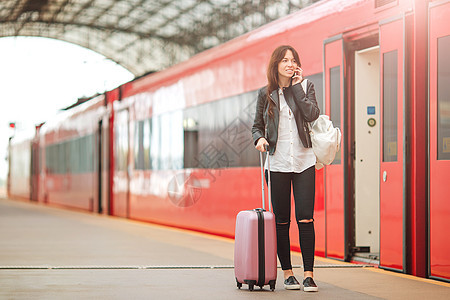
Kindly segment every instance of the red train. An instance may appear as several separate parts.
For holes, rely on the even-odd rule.
[[[363,251],[382,268],[446,281],[450,281],[450,243],[445,230],[450,227],[450,206],[447,201],[450,185],[446,175],[450,173],[450,61],[450,1],[403,0],[323,0],[298,12],[278,20],[166,70],[134,80],[68,111],[43,125],[36,134],[31,151],[11,142],[9,188],[10,196],[20,196],[12,186],[31,183],[30,198],[40,202],[233,237],[237,211],[256,207],[260,204],[258,154],[252,143],[250,131],[253,119],[257,89],[264,85],[266,64],[273,49],[280,44],[292,44],[299,52],[305,74],[315,84],[321,111],[329,115],[343,133],[342,148],[333,164],[317,172],[315,214],[316,254],[340,260],[357,260]],[[22,150],[32,155],[28,180],[13,172],[15,159]],[[291,240],[299,243],[294,233]]]

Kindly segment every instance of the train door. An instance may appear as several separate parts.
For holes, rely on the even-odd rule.
[[[97,141],[97,145],[98,145],[97,149],[98,157],[97,163],[98,171],[97,169],[98,181],[98,185],[97,183],[98,188],[97,193],[98,191],[97,200],[98,201],[97,208],[97,212],[102,214],[103,210],[103,156],[102,149],[104,148],[103,143],[103,125],[102,127],[103,122],[101,119],[98,124]]]
[[[114,157],[115,161],[114,165],[113,186],[113,197],[114,201],[112,214],[116,216],[128,217],[129,213],[129,172],[130,164],[129,166],[130,145],[129,141],[130,137],[129,132],[129,109],[124,109],[115,112],[114,131]]]
[[[336,155],[335,159],[331,165],[325,167],[325,213],[326,217],[325,222],[325,249],[327,257],[335,258],[344,260],[347,256],[347,232],[346,222],[347,218],[345,188],[344,190],[346,172],[344,166],[347,151],[345,142],[346,138],[344,111],[344,65],[344,42],[342,36],[337,36],[324,41],[324,79],[325,101],[325,113],[329,116],[335,126],[340,128],[342,133],[341,149]]]
[[[380,104],[381,111],[380,122],[380,229],[380,267],[401,271],[405,271],[405,213],[405,171],[406,165],[404,151],[404,126],[405,122],[404,107],[404,64],[405,60],[404,49],[405,38],[404,34],[404,17],[380,22],[379,28],[381,81],[380,90],[381,99]]]
[[[30,196],[30,200],[33,201],[38,201],[39,187],[39,154],[40,156],[39,149],[39,145],[34,138],[31,144],[31,185],[30,189],[31,191]]]
[[[447,201],[450,190],[448,175],[450,171],[450,78],[449,74],[450,66],[450,30],[448,16],[450,16],[450,1],[430,4],[429,15],[429,273],[430,277],[434,277],[450,281],[450,258],[449,254],[450,242],[447,235],[447,231],[450,226],[450,206]]]
[[[354,105],[355,155],[354,167],[355,171],[355,181],[354,185],[355,191],[355,218],[354,222],[355,242],[355,249],[360,249],[356,255],[365,258],[378,259],[379,255],[380,195],[379,189],[380,185],[379,175],[380,171],[380,97],[380,80],[379,47],[377,46],[355,52],[355,101]]]

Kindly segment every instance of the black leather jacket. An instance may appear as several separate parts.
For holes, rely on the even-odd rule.
[[[292,111],[297,125],[299,136],[304,147],[311,148],[311,140],[309,134],[309,130],[307,126],[307,122],[311,122],[317,119],[320,113],[316,100],[314,86],[312,82],[307,80],[307,91],[306,95],[300,83],[294,85],[284,89],[284,94],[287,104]],[[258,93],[255,118],[252,128],[252,134],[255,146],[260,137],[265,137],[269,144],[269,154],[273,155],[275,151],[278,138],[279,112],[280,106],[278,94],[278,90],[272,91],[270,98],[275,103],[276,107],[273,117],[268,116],[267,86],[260,89]]]

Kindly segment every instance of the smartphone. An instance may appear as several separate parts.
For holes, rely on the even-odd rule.
[[[295,76],[299,75],[299,73],[296,69],[296,71],[294,71],[294,76],[293,74],[292,78]],[[304,71],[301,69],[300,67],[300,71]]]

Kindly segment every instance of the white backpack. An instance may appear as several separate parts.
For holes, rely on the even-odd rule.
[[[314,153],[316,157],[316,169],[321,169],[323,165],[327,165],[331,164],[340,148],[341,136],[341,132],[339,128],[333,126],[332,122],[327,115],[320,115],[316,120],[310,123],[310,135],[312,144],[312,148]],[[301,83],[306,95],[307,78]]]

